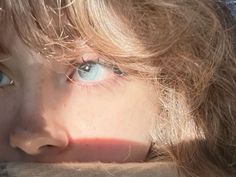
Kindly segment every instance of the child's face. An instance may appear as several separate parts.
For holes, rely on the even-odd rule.
[[[111,66],[105,66],[102,64],[97,64],[97,54],[88,47],[84,47],[80,51],[85,62],[76,66],[79,70],[77,70],[70,65],[56,61],[49,61],[41,56],[28,49],[16,36],[13,32],[8,32],[0,42],[10,51],[10,56],[0,62],[0,160],[5,161],[29,161],[50,162],[73,161],[97,161],[110,162],[114,161],[119,162],[144,160],[150,146],[151,141],[150,134],[158,108],[157,104],[153,99],[154,92],[152,87],[144,81],[129,78],[124,78],[121,71],[113,71]],[[86,62],[90,60],[95,62]],[[82,62],[78,58],[78,62]]]

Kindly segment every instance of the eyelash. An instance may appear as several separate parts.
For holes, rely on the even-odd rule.
[[[73,66],[73,70],[68,76],[67,74],[68,81],[78,86],[82,87],[82,89],[88,90],[96,88],[109,88],[115,84],[113,83],[118,84],[123,80],[126,73],[125,73],[118,68],[117,66],[110,63],[106,62],[103,61],[98,58],[94,60],[85,60],[83,57],[80,63],[77,61],[72,64]],[[106,68],[112,72],[112,76],[110,78],[95,82],[92,82],[86,83],[82,81],[76,81],[72,79],[72,77],[78,70],[78,68],[87,63],[92,63],[101,65],[101,66]]]

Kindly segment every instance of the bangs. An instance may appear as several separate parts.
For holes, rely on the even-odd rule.
[[[189,1],[183,0],[177,2],[173,0],[164,1],[128,0],[130,1],[108,0],[53,0],[49,1],[43,0],[26,0],[22,1],[6,0],[0,1],[1,15],[1,26],[6,32],[9,25],[13,27],[19,37],[28,47],[47,58],[66,61],[80,57],[80,49],[85,46],[89,46],[100,55],[117,65],[133,73],[137,71],[141,74],[150,74],[155,79],[159,75],[161,80],[168,80],[162,78],[169,74],[170,81],[178,80],[172,77],[178,75],[186,77],[190,75],[182,72],[196,69],[199,73],[203,72],[200,66],[204,63],[211,67],[211,62],[207,63],[217,55],[220,60],[220,53],[226,45],[222,41],[231,30],[222,33],[223,29],[218,16],[212,14],[212,10],[220,12],[220,8],[216,6],[213,0],[205,4],[198,0]],[[159,74],[161,69],[163,73]]]
[[[2,25],[5,31],[12,27],[19,37],[27,46],[35,51],[40,53],[46,57],[51,58],[51,57],[56,58],[66,57],[62,54],[66,51],[72,50],[73,42],[80,37],[73,28],[69,26],[65,17],[65,13],[63,12],[62,3],[57,5],[55,1],[50,1],[51,4],[47,4],[43,1],[32,0],[18,1],[17,2],[9,0],[10,1],[2,1],[1,4],[2,9],[1,20]]]
[[[138,51],[143,51],[143,47],[137,39],[135,33],[131,31],[127,24],[125,18],[121,16],[118,12],[123,8],[121,3],[110,1],[100,1],[84,0],[74,1],[70,0],[54,1],[45,1],[31,0],[17,1],[9,0],[9,1],[0,1],[1,11],[1,24],[5,23],[10,24],[24,43],[30,48],[46,57],[61,60],[78,57],[78,49],[84,46],[85,44],[91,47],[101,54],[109,58],[125,58],[134,56],[134,48]],[[10,25],[2,25],[5,31]],[[116,6],[113,5],[114,2]]]

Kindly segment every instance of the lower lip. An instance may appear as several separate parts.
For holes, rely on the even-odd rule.
[[[62,161],[64,162],[68,161],[75,162],[94,162],[98,161],[107,163],[112,162],[122,163],[125,162],[143,162],[145,159],[149,149],[149,145],[147,145],[140,143],[132,141],[116,139],[96,138],[83,138],[85,139],[71,140],[69,147],[64,150],[61,154],[57,155],[56,159],[52,160],[52,159],[48,161],[52,162],[58,162]]]

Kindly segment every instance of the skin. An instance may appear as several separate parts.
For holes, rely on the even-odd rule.
[[[1,57],[0,70],[6,77],[15,83],[6,85],[0,87],[0,161],[7,161],[57,162],[74,161],[79,161],[86,162],[91,161],[116,162],[143,161],[147,154],[152,140],[150,134],[153,127],[153,123],[159,110],[157,101],[153,97],[156,93],[150,84],[145,81],[134,79],[129,76],[121,76],[114,73],[110,68],[103,66],[104,72],[102,79],[91,82],[84,82],[75,77],[67,78],[75,72],[75,68],[62,62],[54,61],[49,61],[39,54],[30,49],[23,44],[13,30],[4,31],[4,38],[2,35],[1,45],[8,49],[10,55]],[[94,52],[90,47],[86,46],[79,51],[85,60],[94,60],[98,58],[98,54]],[[79,58],[77,62],[82,62]]]

